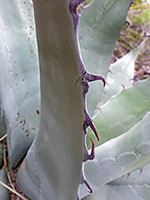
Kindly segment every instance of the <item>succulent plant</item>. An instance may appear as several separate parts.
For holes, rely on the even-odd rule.
[[[35,200],[72,200],[79,199],[92,200],[105,199],[125,200],[142,199],[146,200],[150,198],[149,185],[150,139],[149,135],[150,123],[150,94],[149,89],[150,79],[133,84],[134,64],[137,56],[144,43],[114,63],[110,64],[112,54],[125,19],[131,0],[61,0],[34,1],[26,0],[8,0],[0,3],[0,53],[1,57],[0,64],[0,101],[1,105],[0,134],[2,138],[7,131],[7,143],[9,166],[3,160],[4,145],[0,143],[0,183],[7,183],[7,173],[18,166],[16,181],[18,186],[28,198]],[[9,195],[6,189],[0,185],[0,198],[8,200]],[[103,80],[102,84],[96,80]]]

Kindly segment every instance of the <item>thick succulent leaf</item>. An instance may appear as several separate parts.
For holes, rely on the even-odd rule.
[[[8,124],[7,125],[8,140],[7,140],[10,164],[11,166],[15,166],[24,156],[27,150],[30,146],[37,131],[39,126],[39,78],[37,55],[37,51],[35,37],[35,33],[33,23],[33,11],[31,2],[26,0],[26,1],[20,0],[22,1],[10,0],[4,1],[0,0],[0,5],[0,53],[1,57],[0,64],[0,69],[1,99],[2,107],[4,111]]]
[[[146,165],[150,162],[150,139],[149,135],[150,125],[150,112],[148,112],[141,121],[124,134],[114,139],[109,141],[102,145],[96,148],[96,155],[94,160],[92,161],[87,161],[84,166],[84,171],[85,175],[89,182],[89,183],[94,190],[98,189],[100,186],[110,182],[119,178],[126,174],[127,174],[134,170],[143,168]]]
[[[125,185],[121,186],[115,185],[104,185],[106,186],[101,186],[99,190],[98,190],[92,194],[87,196],[88,197],[83,198],[83,200],[101,200],[99,199],[106,200],[149,200],[150,198],[150,186],[148,185],[144,185],[140,186],[136,185]]]
[[[149,90],[150,83],[150,79],[148,79],[137,83],[131,88],[125,90],[120,94],[117,96],[113,98],[106,104],[102,107],[100,109],[96,116],[93,119],[94,122],[98,131],[100,138],[100,143],[99,141],[98,143],[90,129],[88,130],[87,139],[87,143],[89,148],[91,148],[91,143],[89,142],[89,138],[92,138],[95,142],[96,145],[99,145],[105,142],[122,134],[128,130],[140,120],[142,119],[145,114],[149,111],[150,111],[150,88]]]
[[[95,200],[104,199],[109,200],[116,199],[121,200],[119,199],[126,200],[136,199],[143,200],[149,200],[150,198],[150,163],[143,168],[144,169],[137,170],[118,179],[106,185],[101,187],[91,195],[89,195],[83,199],[88,200]]]
[[[83,155],[83,140],[84,136],[83,131],[84,111],[84,107],[81,81],[77,81],[81,75],[80,64],[75,36],[72,16],[69,10],[69,6],[70,0],[57,0],[39,1],[35,0],[34,2],[36,23],[37,27],[37,35],[39,48],[39,52],[41,85],[41,119],[39,132],[37,136],[17,174],[17,183],[20,188],[29,198],[43,200],[51,199],[56,200],[71,200],[76,199],[79,185],[81,178],[81,174]]]
[[[124,176],[116,180],[111,182],[110,184],[113,185],[128,185],[126,184],[131,185],[141,185],[145,184],[146,185],[150,185],[150,164],[148,164],[142,168],[139,171],[139,169],[130,173],[130,174]]]
[[[9,191],[4,187],[0,184],[0,199],[3,200],[10,200],[9,193]],[[7,186],[8,184],[8,182],[6,174],[6,169],[4,168],[5,169],[1,169],[0,172],[0,181],[6,184]]]
[[[89,7],[82,11],[81,19],[79,25],[79,40],[81,48],[81,54],[86,67],[88,71],[97,74],[104,76],[106,78],[113,51],[116,43],[116,41],[119,37],[121,28],[125,22],[125,19],[131,0],[122,1],[114,0],[94,0]],[[88,109],[91,115],[93,112],[96,107],[102,93],[103,89],[102,83],[97,83],[91,84],[90,91],[87,102],[88,104]],[[94,100],[93,98],[94,95]]]
[[[106,87],[105,85],[104,91],[102,95],[101,99],[99,103],[99,106],[104,104],[105,103],[112,97],[119,94],[123,89],[126,89],[132,86],[133,84],[134,71],[135,67],[135,62],[138,55],[145,42],[145,39],[138,47],[121,58],[114,63],[110,65],[110,70],[107,76],[106,83],[107,81]]]

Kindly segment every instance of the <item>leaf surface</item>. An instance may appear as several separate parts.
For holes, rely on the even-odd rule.
[[[85,200],[94,200],[105,199],[110,200],[115,199],[119,200],[134,199],[145,200],[149,200],[150,194],[150,172],[149,174],[150,168],[150,164],[147,164],[144,168],[139,170],[139,169],[130,173],[130,174],[125,175],[122,177],[105,185],[106,186],[102,186],[92,194],[87,196],[88,197],[82,198]]]
[[[96,148],[96,155],[94,160],[92,161],[87,161],[84,166],[84,171],[85,175],[89,182],[89,183],[94,190],[99,189],[97,188],[101,186],[119,178],[137,169],[141,169],[142,168],[150,162],[150,140],[149,135],[150,123],[150,112],[148,112],[141,121],[124,134],[116,138],[111,140]]]
[[[7,1],[0,1],[0,53],[1,57],[0,64],[0,92],[2,108],[4,112],[7,122],[7,133],[8,135],[7,140],[10,164],[11,167],[17,165],[20,160],[24,157],[34,138],[38,130],[39,126],[39,122],[40,92],[38,63],[36,42],[35,37],[35,31],[32,5],[30,1],[22,1],[9,0]]]
[[[100,142],[97,142],[90,129],[88,130],[87,141],[89,149],[91,146],[89,139],[90,137],[94,140],[96,145],[99,145],[103,143],[124,133],[141,120],[148,111],[150,111],[150,92],[149,87],[150,83],[150,79],[148,79],[143,81],[139,82],[132,87],[123,91],[122,93],[115,97],[111,99],[105,105],[100,108],[98,113],[97,113],[93,119],[95,125],[98,131],[100,138]]]
[[[129,7],[132,0],[121,1],[115,0],[94,0],[89,7],[82,11],[81,19],[80,20],[78,33],[81,50],[81,54],[84,62],[87,69],[90,73],[98,74],[103,76],[106,78],[108,72],[111,59],[114,48],[116,44],[117,39],[119,38],[121,29],[125,22],[125,18]],[[92,83],[90,87],[90,91],[87,99],[89,114],[93,114],[98,102],[99,101],[103,91],[103,85],[98,82],[96,83]]]
[[[117,95],[122,92],[123,89],[125,89],[129,88],[133,86],[133,80],[134,76],[135,62],[138,55],[143,46],[144,46],[145,40],[138,46],[138,47],[127,54],[115,62],[116,63],[111,64],[109,70],[110,70],[107,76],[106,82],[107,82],[106,86],[105,87],[100,101],[98,105],[99,106],[104,104],[111,98],[116,95]]]
[[[145,200],[149,200],[150,194],[150,187],[147,185],[137,186],[139,185],[125,185],[121,186],[111,185],[107,185],[100,187],[100,189],[95,192],[91,195],[86,196],[88,197],[83,198],[83,200],[97,200],[101,199],[110,200]]]
[[[10,198],[9,191],[4,187],[0,184],[0,198],[3,200],[10,200]],[[7,186],[8,184],[8,182],[6,173],[6,169],[4,168],[0,170],[0,181],[6,184]]]
[[[41,85],[41,117],[39,133],[30,149],[17,174],[17,183],[20,188],[29,198],[33,199],[48,200],[46,199],[61,200],[70,200],[76,199],[79,185],[81,178],[81,174],[83,155],[83,140],[84,136],[83,131],[84,111],[83,94],[81,81],[77,81],[81,76],[81,72],[76,40],[75,36],[72,16],[69,10],[69,0],[58,1],[60,0],[37,1],[35,0],[34,3],[39,53]]]

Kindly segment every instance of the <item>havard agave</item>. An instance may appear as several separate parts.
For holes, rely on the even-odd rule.
[[[128,0],[96,0],[92,1],[74,0],[61,0],[34,1],[24,0],[17,1],[9,0],[0,3],[0,37],[1,72],[0,83],[0,97],[1,107],[7,122],[7,143],[9,158],[9,170],[16,167],[23,158],[23,161],[17,173],[17,184],[27,197],[31,199],[49,200],[71,200],[79,198],[90,199],[119,199],[149,199],[150,195],[149,188],[149,172],[150,149],[149,138],[150,104],[149,79],[133,86],[131,80],[133,76],[135,59],[142,45],[109,67],[110,61],[114,46],[124,22],[128,8],[132,1]],[[89,89],[89,81],[102,80],[106,89],[100,88],[99,83],[93,85],[88,95],[86,104],[86,95]],[[40,74],[38,70],[38,62],[33,11],[33,4],[34,9],[39,58]],[[9,199],[7,191],[1,188],[1,199]],[[4,133],[5,125],[3,117],[0,122],[2,136]],[[1,180],[5,178],[5,165],[0,174]],[[96,113],[93,113],[100,98],[99,108]],[[146,167],[139,177],[137,169],[140,169]],[[91,3],[90,7],[82,11],[87,3]],[[92,149],[90,155],[86,146]],[[79,23],[79,15],[81,11],[82,15]],[[88,72],[93,70],[95,76]],[[94,142],[97,146],[94,153]],[[87,137],[87,145],[83,143]],[[93,115],[93,122],[89,114]],[[122,91],[122,83],[125,89]],[[93,190],[93,194],[87,195]],[[107,72],[110,67],[111,73]],[[127,174],[128,179],[123,177]],[[107,77],[106,81],[102,76]],[[94,138],[91,129],[95,134]],[[79,46],[82,48],[80,53]]]

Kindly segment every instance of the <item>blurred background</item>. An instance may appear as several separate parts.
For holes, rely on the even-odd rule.
[[[150,75],[150,24],[150,0],[135,0],[132,2],[134,2],[130,8],[127,16],[127,20],[123,28],[122,29],[121,35],[117,43],[112,59],[112,63],[114,62],[130,51],[137,47],[146,37],[147,39],[144,46],[141,51],[136,61],[135,68],[135,73],[134,80],[135,82],[146,78]]]

